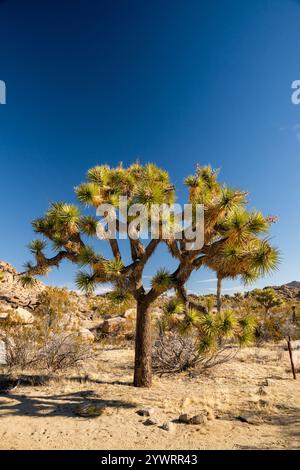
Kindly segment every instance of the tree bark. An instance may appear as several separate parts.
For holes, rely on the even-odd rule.
[[[152,381],[152,351],[151,328],[151,317],[149,308],[150,304],[148,302],[137,300],[137,307],[136,329],[135,350],[135,359],[134,382],[134,387],[151,387]]]
[[[218,276],[217,283],[217,310],[220,314],[222,307],[222,277],[220,276]]]

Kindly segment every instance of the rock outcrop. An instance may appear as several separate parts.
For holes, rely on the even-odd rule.
[[[29,310],[33,310],[37,306],[39,294],[45,289],[45,285],[37,279],[33,286],[29,286],[24,288],[20,280],[19,274],[15,268],[6,262],[0,261],[0,272],[2,273],[0,279],[0,306],[2,310],[8,308],[16,308],[20,307]]]

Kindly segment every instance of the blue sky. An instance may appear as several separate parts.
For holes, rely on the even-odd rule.
[[[1,216],[0,257],[20,269],[29,256],[26,245],[33,237],[30,221],[44,212],[50,201],[61,200],[74,201],[73,187],[83,181],[87,169],[99,163],[117,164],[121,160],[125,166],[137,158],[142,162],[152,161],[167,169],[179,189],[179,199],[184,201],[183,177],[192,173],[197,162],[221,169],[221,180],[250,192],[249,206],[279,217],[279,222],[272,229],[273,242],[282,250],[281,268],[271,277],[259,281],[256,285],[279,284],[300,278],[299,230],[300,158],[300,107],[291,103],[291,83],[300,78],[299,52],[300,34],[300,2],[295,0],[212,0],[208,1],[180,0],[114,0],[39,1],[1,0],[0,5],[0,79],[7,83],[7,105],[0,105],[0,135],[1,183],[0,212]],[[215,289],[214,273],[204,270],[193,275],[188,286],[190,290],[202,293]],[[66,264],[50,275],[47,282],[60,285],[72,285],[76,268]],[[161,247],[144,274],[149,277],[158,267],[174,265]],[[232,293],[240,283],[227,281],[224,292]],[[106,253],[103,243],[99,241],[100,250]]]

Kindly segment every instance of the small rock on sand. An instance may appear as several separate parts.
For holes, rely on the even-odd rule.
[[[169,432],[174,432],[176,428],[175,429],[175,424],[171,422],[166,422],[162,425],[162,429]]]

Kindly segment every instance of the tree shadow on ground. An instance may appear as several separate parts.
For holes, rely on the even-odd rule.
[[[59,416],[66,417],[75,417],[74,412],[77,406],[87,402],[94,406],[105,408],[114,408],[118,409],[123,408],[136,408],[135,404],[129,402],[118,400],[101,400],[93,390],[89,390],[85,391],[75,392],[64,394],[40,396],[29,396],[10,393],[3,397],[0,397],[0,417],[7,416],[23,416],[46,417],[55,417]]]
[[[259,418],[262,422],[257,426],[264,425],[277,426],[280,430],[282,437],[290,442],[298,442],[298,444],[292,444],[288,447],[291,449],[297,448],[298,450],[300,447],[300,407],[293,407],[282,404],[283,405],[278,405],[273,409],[269,410],[269,409],[264,410],[262,409],[255,411],[251,408],[240,411],[240,416],[255,416]],[[249,424],[251,426],[253,425]]]
[[[15,390],[19,387],[27,387],[44,386],[48,384],[52,381],[56,381],[58,382],[62,379],[66,381],[84,384],[89,383],[104,385],[117,385],[128,386],[132,387],[133,385],[132,381],[120,380],[106,380],[95,378],[90,377],[88,374],[80,376],[71,376],[61,377],[53,375],[41,375],[37,374],[33,375],[23,374],[17,377],[13,377],[7,374],[0,374],[0,396],[6,394],[11,392],[9,391]]]
[[[134,387],[132,381],[110,380],[95,379],[88,376],[86,377],[75,376],[73,377],[67,377],[66,380],[71,382],[84,383],[91,383],[103,385],[118,385]]]

